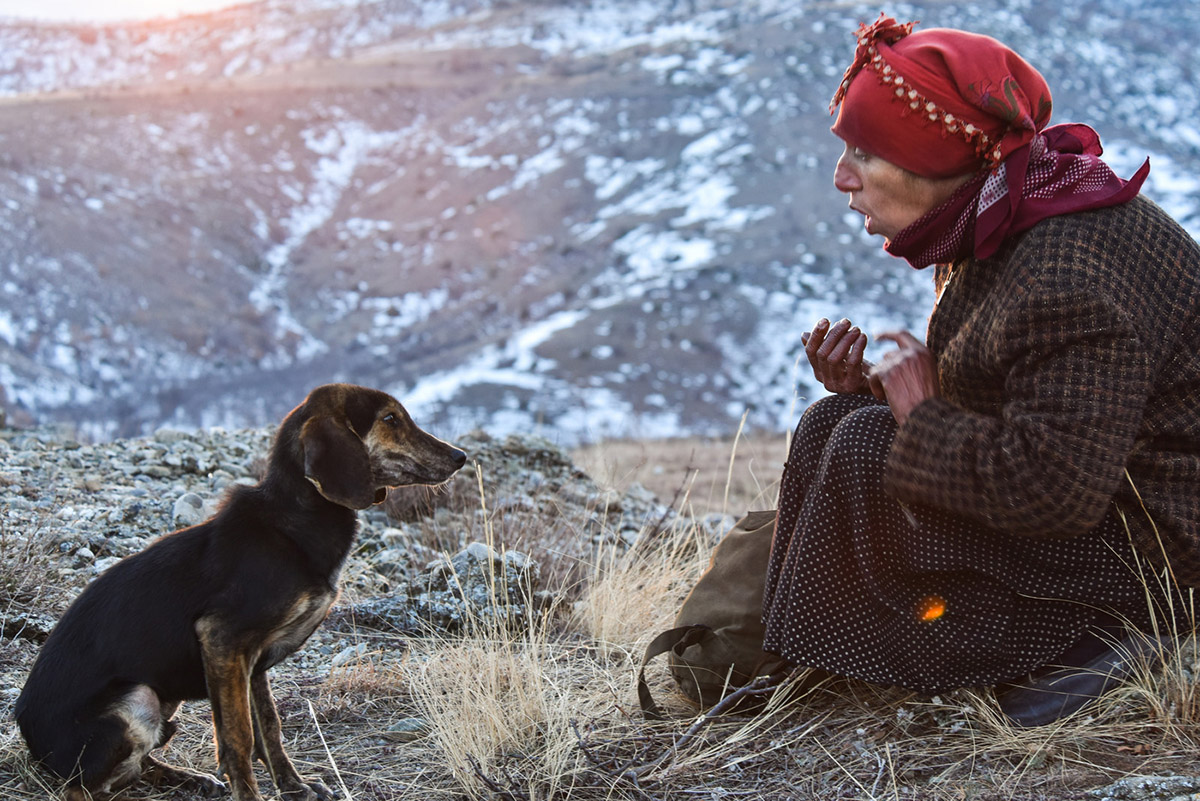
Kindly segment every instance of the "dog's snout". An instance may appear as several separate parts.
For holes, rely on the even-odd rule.
[[[417,450],[423,454],[417,461],[422,462],[433,469],[445,471],[447,477],[466,465],[467,455],[464,450],[421,429],[417,429],[420,445]]]
[[[446,480],[466,464],[467,454],[461,449],[451,444],[430,436],[431,439],[436,445],[425,464],[441,475],[441,480]]]

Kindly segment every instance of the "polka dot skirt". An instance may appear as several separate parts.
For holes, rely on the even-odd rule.
[[[834,395],[814,403],[801,418],[785,468],[764,600],[765,648],[797,664],[877,683],[933,693],[964,686],[984,686],[1021,677],[1058,656],[1088,628],[1112,614],[1141,628],[1150,624],[1145,588],[1130,567],[1131,545],[1114,510],[1088,535],[1062,540],[1010,536],[926,507],[903,506],[882,491],[882,477],[896,424],[889,408],[868,395]]]

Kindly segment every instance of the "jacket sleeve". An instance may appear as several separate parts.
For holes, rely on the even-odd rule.
[[[1086,286],[1048,289],[1033,284],[1015,288],[1016,301],[1009,304],[1001,318],[991,323],[980,358],[1002,379],[999,416],[968,411],[971,381],[964,381],[959,404],[941,397],[920,403],[899,429],[889,454],[884,480],[886,490],[899,501],[932,506],[1013,534],[1040,537],[1071,537],[1100,523],[1123,476],[1125,465],[1139,430],[1152,379],[1146,346],[1120,304]]]

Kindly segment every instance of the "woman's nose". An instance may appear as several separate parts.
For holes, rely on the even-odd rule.
[[[846,193],[855,191],[861,188],[861,181],[855,171],[846,164],[843,156],[838,161],[835,167],[834,178],[834,185],[840,191]]]

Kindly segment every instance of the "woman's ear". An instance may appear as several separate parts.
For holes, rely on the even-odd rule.
[[[359,437],[351,430],[346,422],[329,416],[319,416],[305,422],[300,433],[300,441],[304,457],[305,476],[327,500],[350,509],[364,509],[375,503],[376,493],[366,447]]]

